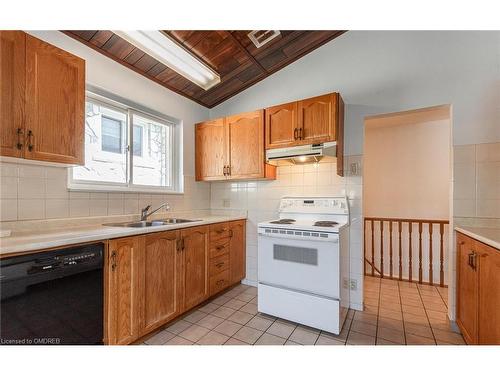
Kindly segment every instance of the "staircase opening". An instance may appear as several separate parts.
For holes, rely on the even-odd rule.
[[[451,118],[449,105],[365,117],[364,136],[363,205],[364,227],[364,271],[366,275],[417,282],[423,284],[446,286],[448,282],[448,254],[450,230],[452,178],[451,165]]]

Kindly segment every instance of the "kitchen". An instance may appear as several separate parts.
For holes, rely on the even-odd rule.
[[[47,30],[43,31],[0,31],[2,82],[1,208],[2,318],[2,344],[66,344],[142,345],[145,349],[166,345],[329,345],[405,345],[500,344],[498,259],[500,203],[498,177],[499,147],[497,93],[493,88],[498,79],[498,31],[359,31],[329,30],[169,31]],[[365,190],[367,126],[378,116],[436,111],[439,105],[450,121],[449,141],[448,211],[439,217],[367,214]],[[402,252],[393,255],[399,219]],[[422,50],[430,59],[418,61]]]

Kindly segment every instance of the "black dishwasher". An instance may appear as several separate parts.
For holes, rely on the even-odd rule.
[[[103,344],[103,244],[99,243],[27,255],[17,256],[0,260],[0,321],[0,344],[9,345]]]

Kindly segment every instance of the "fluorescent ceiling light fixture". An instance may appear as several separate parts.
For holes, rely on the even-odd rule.
[[[209,67],[183,48],[162,31],[156,30],[132,30],[128,31],[112,31],[117,35],[178,73],[205,90],[209,89],[220,82],[220,76]]]

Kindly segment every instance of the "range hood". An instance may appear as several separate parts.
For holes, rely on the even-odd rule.
[[[266,158],[267,162],[272,164],[273,161],[283,160],[287,160],[295,164],[302,164],[314,162],[317,162],[325,156],[329,156],[336,157],[337,143],[335,142],[328,142],[326,143],[316,144],[299,146],[284,148],[270,149],[266,151]]]

